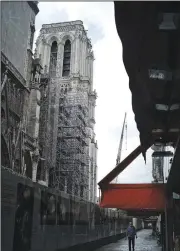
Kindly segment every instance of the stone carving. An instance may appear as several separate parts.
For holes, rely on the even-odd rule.
[[[94,61],[94,55],[93,51],[90,51],[89,53],[89,57],[93,59]]]
[[[83,93],[88,92],[88,85],[85,83],[78,83],[72,87],[74,88],[78,91],[82,92]]]
[[[91,40],[88,38],[87,37],[88,48],[92,49],[92,47]]]
[[[80,76],[80,80],[84,82],[88,82],[89,84],[90,80],[88,76]]]
[[[75,21],[67,22],[60,23],[50,24],[46,24],[42,25],[42,28],[46,28],[61,27],[73,25],[78,25],[83,26],[83,22],[79,20]]]
[[[89,100],[91,104],[91,105],[95,107],[96,105],[97,94],[95,93],[96,94],[92,93],[89,93]]]
[[[60,84],[60,88],[61,90],[70,89],[70,83],[60,83],[59,86]]]
[[[68,32],[64,32],[66,33],[61,34],[59,38],[59,42],[60,40],[59,44],[62,44],[64,47],[65,42],[69,39],[71,42],[72,43],[73,42],[75,38],[73,34]]]
[[[43,27],[41,31],[41,34],[58,33],[59,32],[67,32],[75,30],[82,30],[84,29],[82,25],[71,25],[69,26],[50,27],[46,28]]]
[[[42,29],[40,32],[40,34],[37,39],[36,41],[36,45],[37,45],[42,41],[46,38],[45,37],[42,33]]]
[[[72,73],[71,75],[71,79],[77,78],[81,78],[80,77],[79,71],[78,73]]]
[[[81,38],[81,39],[83,42],[87,42],[87,37],[84,33]]]
[[[69,76],[65,76],[60,78],[63,80],[70,80],[71,77]]]
[[[44,68],[44,74],[45,74],[49,73],[47,71],[47,65],[45,65]]]
[[[82,38],[82,31],[81,30],[77,30],[75,34],[75,38],[83,39]]]
[[[37,49],[35,47],[34,56],[35,60],[37,57]]]
[[[58,83],[56,82],[59,82],[57,78],[51,78],[51,84],[55,84],[54,85]],[[56,88],[54,86],[51,88]],[[55,91],[55,90],[54,89],[54,91]]]
[[[42,39],[42,43],[45,44],[47,44],[46,41],[47,40],[43,37]]]
[[[45,38],[47,39],[43,39],[43,43],[46,44],[50,45],[50,47],[55,40],[58,44],[59,39],[56,35],[52,34],[50,34],[50,35]]]

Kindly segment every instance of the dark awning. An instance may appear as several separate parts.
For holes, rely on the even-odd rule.
[[[132,93],[132,107],[135,114],[135,118],[140,135],[141,146],[146,145],[155,136],[160,143],[175,142],[177,139],[177,133],[172,133],[168,130],[179,128],[180,116],[180,109],[176,107],[180,104],[180,84],[179,86],[180,77],[178,73],[180,68],[180,20],[178,15],[180,12],[180,2],[149,2],[121,1],[115,3],[115,20],[118,34],[121,40],[123,48],[123,60],[129,79],[129,87]],[[161,136],[153,132],[155,129],[162,129]],[[171,107],[175,105],[176,109]]]

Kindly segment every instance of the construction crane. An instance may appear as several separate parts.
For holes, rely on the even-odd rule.
[[[121,135],[120,141],[119,145],[118,152],[116,160],[116,165],[118,165],[120,163],[121,159],[122,146],[124,137],[124,130],[126,130],[126,136],[127,138],[127,126],[126,119],[127,113],[125,113],[123,125]],[[118,181],[118,176],[115,181],[116,184]],[[126,143],[127,143],[127,139],[126,138]]]

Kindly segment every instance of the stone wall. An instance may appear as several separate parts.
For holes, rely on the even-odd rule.
[[[30,23],[35,21],[35,13],[33,9],[29,6],[28,2],[24,1],[6,1],[8,2],[3,1],[1,4],[2,11],[1,14],[1,50],[5,55],[11,62],[26,80],[27,64],[27,50],[29,42],[28,40],[29,36]]]
[[[8,1],[1,4],[2,9],[1,26],[1,49],[2,75],[5,71],[5,67],[7,66],[7,76],[8,80],[5,85],[2,95],[4,99],[4,102],[8,108],[5,114],[6,127],[2,136],[6,139],[10,162],[9,168],[11,168],[17,172],[32,177],[32,161],[31,157],[36,146],[35,139],[39,136],[33,132],[37,130],[33,124],[33,120],[28,119],[34,115],[32,110],[34,97],[30,90],[31,84],[31,78],[33,66],[33,57],[32,50],[33,36],[35,29],[34,25],[35,21],[35,17],[39,10],[35,2]],[[37,101],[35,104],[35,116],[38,117],[37,106]],[[7,112],[7,111],[9,111],[9,117]],[[7,88],[7,94],[5,93]]]
[[[2,180],[2,196],[1,200],[2,222],[2,250],[10,251],[14,250],[51,251],[59,250],[74,246],[75,250],[81,250],[76,245],[101,242],[104,243],[109,238],[114,240],[121,236],[123,236],[130,220],[128,216],[122,216],[110,209],[101,209],[98,205],[85,201],[80,201],[77,197],[71,196],[57,190],[48,188],[39,184],[16,173],[11,172],[9,169],[2,168],[1,178]],[[18,238],[19,230],[20,228],[20,236],[23,233],[28,242],[28,247],[21,242],[21,238],[17,239],[22,243],[18,244],[20,248],[17,250],[17,243],[14,242],[15,234]],[[25,207],[25,202],[22,198],[25,190],[30,190],[30,195],[28,198],[28,208]],[[22,216],[26,223],[21,225]],[[94,224],[92,224],[92,219],[95,218]],[[17,223],[20,223],[18,230],[17,229]],[[28,218],[23,216],[28,213]],[[18,209],[19,207],[21,210],[20,215]]]

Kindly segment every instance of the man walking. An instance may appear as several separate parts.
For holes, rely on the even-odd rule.
[[[134,249],[135,247],[135,237],[137,238],[136,230],[132,223],[133,222],[130,222],[129,227],[127,229],[127,235],[128,239],[129,251],[131,251],[131,246],[132,244],[133,251],[136,249]]]

